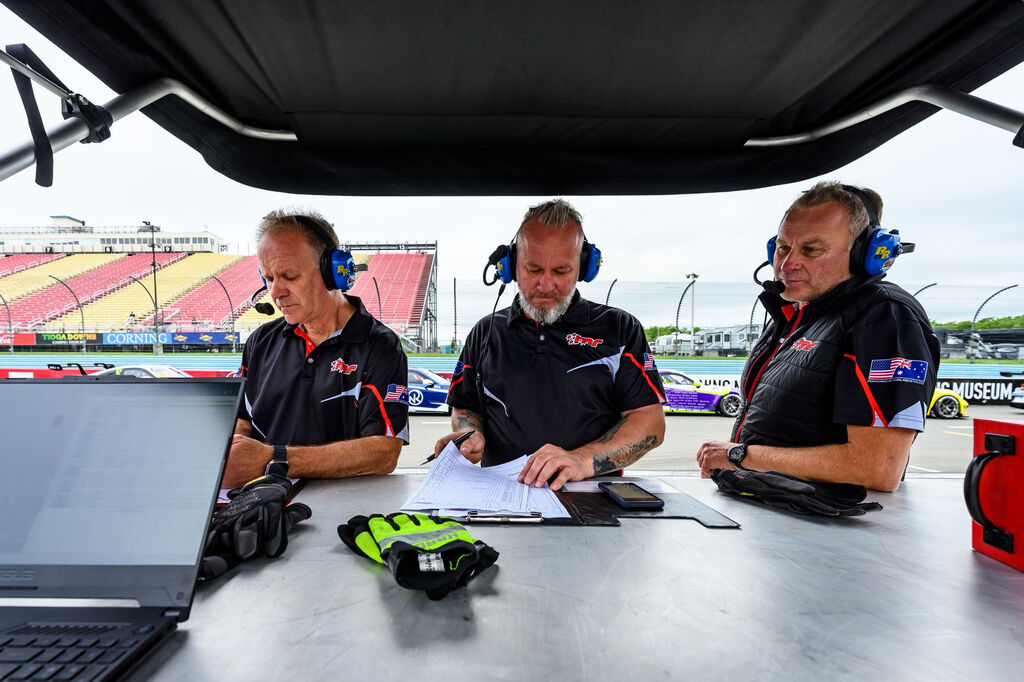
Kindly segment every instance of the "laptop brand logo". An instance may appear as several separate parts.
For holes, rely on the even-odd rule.
[[[0,568],[0,582],[31,582],[35,580],[36,574],[35,570],[26,569],[4,568]]]

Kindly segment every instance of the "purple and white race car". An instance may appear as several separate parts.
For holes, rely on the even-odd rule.
[[[738,389],[713,386],[704,386],[698,381],[676,370],[664,369],[659,371],[663,384],[667,401],[664,405],[665,413],[716,413],[722,416],[733,418],[738,415],[742,406],[742,398]]]

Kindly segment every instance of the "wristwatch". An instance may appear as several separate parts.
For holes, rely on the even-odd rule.
[[[747,445],[742,443],[730,447],[727,452],[727,457],[730,463],[739,469],[743,469],[742,464],[747,455]]]
[[[266,467],[265,473],[268,475],[272,474],[287,477],[289,466],[287,455],[287,448],[283,445],[273,445],[273,457]]]

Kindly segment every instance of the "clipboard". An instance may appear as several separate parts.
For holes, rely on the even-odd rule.
[[[740,528],[740,524],[707,505],[682,492],[659,493],[659,497],[665,502],[664,508],[659,510],[639,509],[627,509],[620,507],[604,493],[554,491],[570,515],[571,519],[544,519],[541,523],[548,525],[620,526],[620,518],[644,518],[691,519],[696,521],[706,528]]]

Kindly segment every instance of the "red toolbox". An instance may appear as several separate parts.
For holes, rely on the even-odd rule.
[[[965,473],[964,486],[965,501],[972,518],[972,545],[973,549],[1024,572],[1024,424],[975,419],[974,424],[974,456]]]

